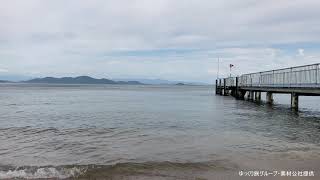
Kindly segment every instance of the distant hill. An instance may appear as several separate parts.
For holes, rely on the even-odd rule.
[[[87,76],[80,76],[78,77],[67,77],[57,78],[53,77],[37,78],[26,81],[22,81],[25,83],[46,83],[65,84],[122,84],[136,85],[140,85],[144,84],[137,81],[115,81],[103,78],[104,79],[97,79]]]
[[[177,85],[182,86],[186,84],[183,83],[176,83],[178,84],[174,84]]]
[[[0,80],[0,83],[10,83],[10,81],[2,80]]]
[[[177,81],[172,81],[160,79],[118,79],[116,80],[123,81],[136,81],[140,82],[144,84],[159,85],[175,85],[180,83],[186,85],[208,85],[205,83],[197,82],[193,82]]]

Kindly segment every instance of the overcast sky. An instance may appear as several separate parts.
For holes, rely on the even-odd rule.
[[[59,77],[64,76],[88,75],[99,78],[159,78],[163,79],[208,82],[213,82],[217,73],[217,58],[220,57],[220,76],[229,74],[229,63],[234,64],[233,74],[238,74],[320,62],[320,0],[267,0],[263,1],[251,0],[114,0],[24,0],[0,0],[0,77],[16,75],[34,77],[55,76]]]

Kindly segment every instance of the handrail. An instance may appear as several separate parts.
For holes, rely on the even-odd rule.
[[[320,63],[314,63],[316,64],[304,65],[296,66],[292,67],[284,68],[272,70],[263,71],[251,73],[243,74],[244,75],[254,74],[258,73],[262,73],[276,71],[286,70],[296,68],[300,68],[304,67],[313,66],[320,65]]]
[[[320,63],[315,63],[317,64],[312,64],[308,65],[285,68],[274,70],[258,72],[254,73],[244,74],[239,77],[239,87],[244,86],[248,87],[252,86],[265,87],[309,87],[320,88]],[[226,86],[235,86],[235,77],[222,78],[226,80]]]

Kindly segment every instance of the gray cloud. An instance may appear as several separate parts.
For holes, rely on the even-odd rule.
[[[316,0],[285,0],[255,1],[251,0],[239,1],[218,1],[204,0],[200,1],[166,0],[122,0],[118,1],[104,0],[81,1],[77,0],[31,0],[27,1],[11,0],[3,0],[0,6],[0,64],[5,65],[7,71],[1,71],[0,74],[9,73],[34,76],[43,76],[52,75],[57,76],[86,74],[98,77],[124,78],[133,77],[177,79],[186,80],[213,81],[216,74],[216,60],[218,56],[222,58],[221,73],[228,74],[228,63],[235,64],[234,74],[250,71],[256,71],[280,67],[312,63],[317,62],[320,39],[320,23],[318,22],[320,2]],[[305,49],[304,56],[297,56],[298,49]]]

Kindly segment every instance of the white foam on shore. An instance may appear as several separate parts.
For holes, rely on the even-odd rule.
[[[20,169],[4,171],[0,171],[0,179],[10,179],[15,178],[32,179],[51,178],[65,179],[67,178],[76,177],[83,173],[85,171],[81,169],[76,167],[70,168],[62,168],[58,170],[57,168],[53,167],[42,167],[41,168],[37,168],[37,169],[32,171],[29,169]]]

